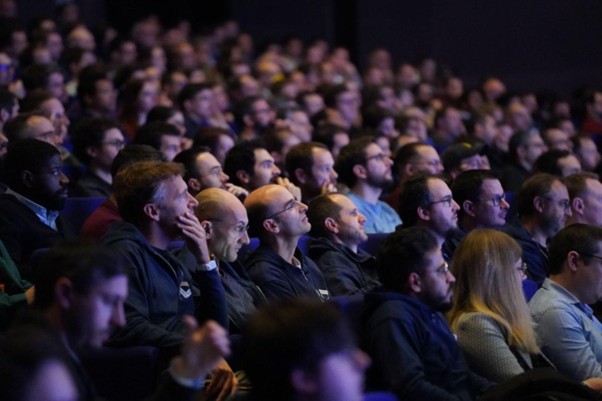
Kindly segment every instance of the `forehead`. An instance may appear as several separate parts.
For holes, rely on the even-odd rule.
[[[273,161],[273,159],[266,149],[264,148],[258,148],[254,150],[255,162],[257,163],[261,163],[267,160]]]
[[[111,128],[106,131],[105,132],[105,136],[104,134],[105,139],[123,139],[123,135],[119,129],[114,127],[115,128]]]
[[[378,154],[381,153],[382,153],[382,149],[375,143],[370,143],[365,149],[365,153],[367,157],[373,156]]]
[[[355,209],[356,207],[352,200],[347,197],[347,196],[339,194],[334,194],[336,195],[331,195],[331,199],[339,206],[344,209],[349,210]]]
[[[54,113],[63,114],[65,110],[62,104],[59,100],[55,98],[51,98],[43,102],[42,106],[46,111],[50,113]]]
[[[501,183],[498,179],[485,179],[482,184],[481,187],[481,193],[486,194],[503,194],[503,189]]]
[[[601,196],[602,194],[602,183],[596,179],[588,178],[586,180],[586,186],[588,190],[597,196]]]
[[[312,148],[312,156],[314,164],[334,164],[334,160],[329,150],[317,147]]]
[[[416,152],[418,156],[429,159],[439,159],[439,155],[435,149],[433,147],[429,146],[419,146],[416,148]]]
[[[217,159],[209,152],[204,152],[199,154],[196,158],[196,164],[198,168],[203,168],[212,169],[210,168],[221,166]]]
[[[58,153],[58,150],[56,154],[45,160],[43,167],[50,168],[62,167],[63,164],[62,159]]]
[[[32,127],[36,128],[40,132],[53,130],[55,128],[54,127],[51,121],[47,118],[42,116],[35,115],[28,119],[27,124]]]
[[[443,197],[451,195],[451,191],[447,184],[443,180],[436,178],[430,178],[427,183],[429,191],[433,196],[439,196]]]
[[[566,186],[560,181],[554,181],[550,188],[549,195],[554,196],[568,198],[568,192]]]

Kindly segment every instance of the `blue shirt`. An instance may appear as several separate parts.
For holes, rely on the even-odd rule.
[[[543,353],[556,367],[558,371],[576,380],[581,381],[593,377],[602,377],[602,324],[593,315],[592,309],[578,300],[574,295],[557,283],[549,279],[545,279],[542,286],[533,297],[529,303],[531,314],[535,324],[535,329],[541,343],[541,349]]]
[[[56,211],[50,210],[8,188],[5,193],[13,196],[22,203],[34,212],[41,222],[53,229],[53,230],[58,231],[56,220],[60,212]]]
[[[352,200],[359,211],[362,214],[367,218],[364,226],[365,232],[369,234],[378,233],[389,233],[395,231],[396,226],[401,225],[401,220],[397,212],[387,204],[384,202],[379,200],[375,205],[367,202],[353,193],[351,191],[347,196]]]

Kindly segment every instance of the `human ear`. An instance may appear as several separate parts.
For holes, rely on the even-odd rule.
[[[160,213],[160,211],[157,205],[153,203],[144,204],[143,211],[151,220],[155,221],[159,221]]]

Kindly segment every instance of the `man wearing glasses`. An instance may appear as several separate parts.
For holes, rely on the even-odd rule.
[[[597,303],[602,297],[602,228],[584,224],[573,224],[559,231],[551,240],[548,247],[550,276],[544,280],[543,284],[530,301],[529,305],[542,351],[559,372],[579,381],[594,377],[602,377],[602,323],[592,315],[592,309],[587,305]]]
[[[436,176],[420,174],[412,177],[402,185],[399,200],[399,213],[404,223],[404,228],[411,227],[422,227],[428,229],[435,238],[440,248],[441,248],[446,238],[450,231],[457,228],[459,205],[454,201],[452,193],[446,182]],[[448,260],[450,255],[443,255]]]
[[[250,234],[260,238],[260,246],[250,254],[245,264],[251,278],[263,292],[269,301],[290,298],[305,297],[324,301],[329,298],[329,293],[323,276],[316,264],[302,253],[297,246],[299,240],[303,235],[308,233],[311,227],[306,214],[308,206],[296,200],[288,190],[278,185],[266,185],[250,193],[244,202],[249,218]]]
[[[443,247],[444,253],[451,257],[461,240],[469,231],[479,228],[500,228],[505,225],[509,205],[505,198],[504,191],[500,181],[495,174],[489,170],[471,170],[460,173],[451,186],[453,197],[460,207],[458,213],[458,229],[454,230],[448,235]]]
[[[372,137],[361,137],[352,141],[342,149],[335,163],[335,169],[339,176],[339,180],[348,187],[350,191],[348,195],[358,209],[366,218],[365,232],[369,234],[374,233],[389,233],[395,230],[396,225],[401,224],[400,216],[387,204],[379,199],[383,191],[389,187],[393,180],[392,175],[392,166],[393,162],[374,141]]]
[[[198,204],[195,213],[206,233],[208,250],[214,259],[225,291],[230,333],[239,333],[251,314],[255,312],[257,307],[265,303],[266,299],[263,293],[250,279],[244,266],[238,259],[238,253],[242,247],[249,244],[247,212],[240,200],[234,195],[223,189],[217,188],[208,188],[201,191],[196,197]]]
[[[366,294],[364,315],[365,319],[363,343],[374,364],[367,374],[371,388],[393,392],[400,400],[416,399],[433,400],[473,400],[493,384],[469,371],[455,338],[442,314],[451,308],[455,279],[442,255],[438,241],[431,230],[421,227],[397,229],[383,241],[377,259],[378,272],[383,286]]]
[[[511,236],[521,245],[523,252],[523,260],[527,265],[527,277],[541,286],[544,280],[548,275],[548,266],[549,262],[547,246],[548,240],[564,227],[567,219],[572,215],[567,188],[562,178],[548,174],[542,173],[534,175],[524,182],[518,194],[517,209],[519,220],[516,224],[509,224],[504,228],[505,232]]]

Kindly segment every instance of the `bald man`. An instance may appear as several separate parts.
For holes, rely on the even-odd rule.
[[[238,252],[242,246],[249,244],[247,211],[244,206],[236,196],[221,188],[209,188],[200,192],[196,197],[198,204],[195,213],[206,233],[208,250],[212,258],[216,261],[222,282],[226,293],[228,316],[231,333],[239,333],[243,325],[255,310],[267,300],[259,288],[249,278],[244,267],[238,259]]]
[[[306,214],[308,206],[296,200],[290,192],[280,185],[266,185],[251,192],[244,202],[248,215],[251,235],[256,236],[260,239],[260,246],[248,256],[246,263],[250,278],[258,285],[269,300],[278,300],[290,298],[304,297],[316,299],[323,301],[329,299],[329,293],[323,276],[316,264],[304,255],[297,247],[299,239],[304,235],[308,233],[311,227]]]

